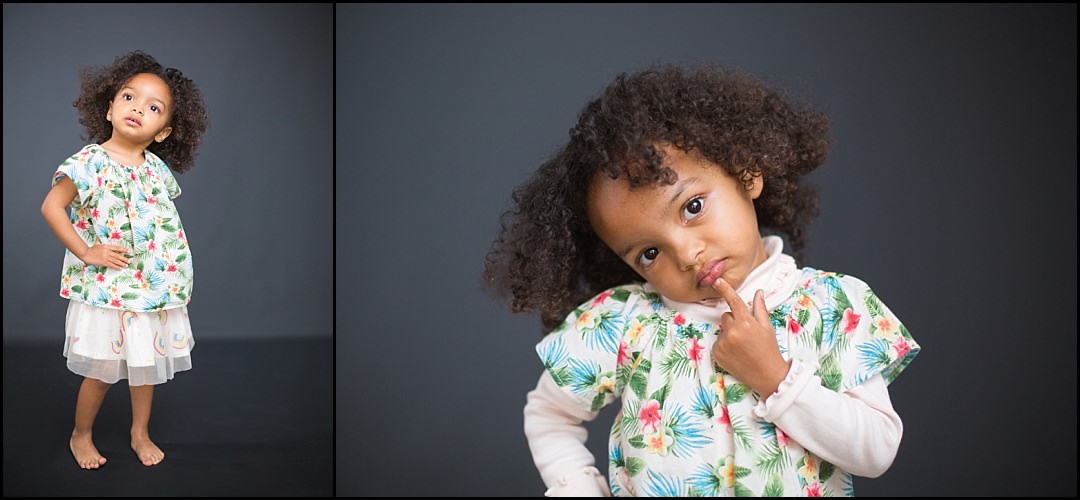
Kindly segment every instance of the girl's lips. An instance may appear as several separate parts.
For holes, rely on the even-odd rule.
[[[726,266],[726,259],[719,259],[710,262],[704,266],[697,276],[697,280],[698,287],[712,287],[716,280],[720,278]]]

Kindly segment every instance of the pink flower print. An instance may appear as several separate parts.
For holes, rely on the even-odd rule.
[[[910,345],[908,344],[906,340],[903,336],[899,336],[896,342],[892,346],[896,353],[896,358],[901,358],[905,356],[911,349]]]
[[[620,341],[619,346],[617,358],[617,365],[621,365],[625,363],[629,358],[629,345],[624,341]]]
[[[100,213],[98,209],[97,208],[93,208],[91,211],[91,217],[94,219],[98,219],[100,215]]]
[[[136,181],[138,180],[136,174],[133,172],[131,172],[130,175],[130,177],[132,181]]]
[[[683,326],[686,324],[686,320],[684,316],[680,313],[675,316],[673,320],[674,323],[679,326]]]
[[[690,345],[688,349],[688,356],[692,363],[696,366],[698,365],[702,358],[702,354],[704,350],[704,348],[695,336],[690,339]]]
[[[788,439],[785,433],[781,429],[777,427],[775,428],[777,439],[778,446],[782,448],[787,446]]]
[[[103,184],[103,180],[102,177],[98,176],[96,179],[98,188],[101,188]]]
[[[166,271],[169,272],[176,272],[177,270],[176,264],[172,263],[171,263],[167,266]]]
[[[185,237],[184,232],[185,231],[181,230],[177,233],[180,241],[185,241]]]
[[[137,270],[136,270],[133,276],[135,280],[142,280],[143,278],[141,271]]]
[[[110,306],[118,308],[122,306],[120,299],[118,298],[112,298],[110,302]]]
[[[63,288],[60,293],[61,296],[66,298],[70,297],[70,290],[67,288]]]
[[[79,220],[75,225],[75,227],[79,229],[84,231],[88,229],[88,225],[86,220]]]
[[[115,240],[120,240],[122,237],[119,231],[113,231],[110,235],[110,239]]]
[[[649,400],[639,409],[639,418],[643,432],[658,432],[661,420],[660,409],[660,403],[656,400]]]
[[[129,211],[130,213],[131,208],[131,204],[130,200],[126,200],[125,203],[125,209]]]
[[[841,329],[844,334],[852,334],[858,325],[862,316],[854,312],[851,308],[847,308],[844,312],[841,322]]]
[[[807,497],[822,497],[822,494],[819,482],[814,482],[805,486],[805,492]]]
[[[156,201],[155,197],[151,196],[147,198],[147,202],[152,205],[156,203]]]
[[[608,297],[612,296],[614,292],[611,290],[606,290],[597,296],[593,301],[592,305],[595,306],[603,304]]]
[[[104,283],[105,281],[105,277],[104,273],[98,273],[95,278],[96,282],[100,283]]]
[[[789,332],[796,335],[800,334],[802,330],[802,325],[798,323],[794,317],[788,314],[787,321],[787,328]]]
[[[728,434],[730,434],[733,432],[730,419],[730,415],[726,404],[722,404],[719,408],[720,411],[717,413],[716,420],[717,423],[724,427]]]
[[[149,242],[147,247],[149,251],[153,252],[156,248],[156,245],[154,241],[154,240],[149,241]]]

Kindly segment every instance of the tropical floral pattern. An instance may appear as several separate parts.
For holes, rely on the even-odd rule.
[[[193,270],[188,241],[173,200],[182,193],[179,185],[167,165],[150,151],[146,151],[144,165],[130,166],[114,161],[100,145],[89,144],[63,162],[53,175],[53,186],[65,176],[73,180],[78,192],[70,210],[70,220],[77,234],[90,246],[98,242],[125,246],[133,250],[129,266],[121,270],[85,264],[69,251],[65,252],[59,295],[97,307],[140,312],[160,310],[184,306],[190,302],[193,284]]]
[[[615,496],[853,496],[852,476],[804,449],[773,425],[751,413],[761,396],[711,362],[710,350],[716,326],[695,322],[678,311],[665,307],[662,298],[646,285],[634,284],[608,289],[572,312],[563,324],[537,344],[537,352],[556,383],[577,400],[584,409],[595,412],[621,398],[621,403],[609,436],[609,484]],[[786,359],[817,360],[822,384],[836,392],[850,389],[879,373],[890,383],[904,370],[920,349],[907,330],[864,282],[850,276],[808,268],[800,269],[798,285],[789,298],[769,312],[781,351]]]

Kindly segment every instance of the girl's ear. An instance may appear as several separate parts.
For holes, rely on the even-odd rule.
[[[763,174],[759,173],[755,175],[749,174],[751,177],[750,181],[751,183],[748,191],[751,199],[755,200],[760,197],[764,186]]]
[[[164,140],[170,135],[172,131],[172,127],[165,127],[162,131],[157,134],[154,138],[155,142],[161,143]]]

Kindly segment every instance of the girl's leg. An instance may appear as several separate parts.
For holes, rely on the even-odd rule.
[[[102,381],[91,378],[84,378],[78,394],[75,416],[75,426],[69,444],[72,452],[78,464],[84,469],[96,469],[105,464],[106,460],[98,451],[92,441],[92,428],[105,396],[111,385]]]
[[[144,466],[156,465],[164,459],[164,453],[150,440],[148,427],[151,411],[154,385],[142,385],[140,386],[130,386],[132,411],[131,446]]]

